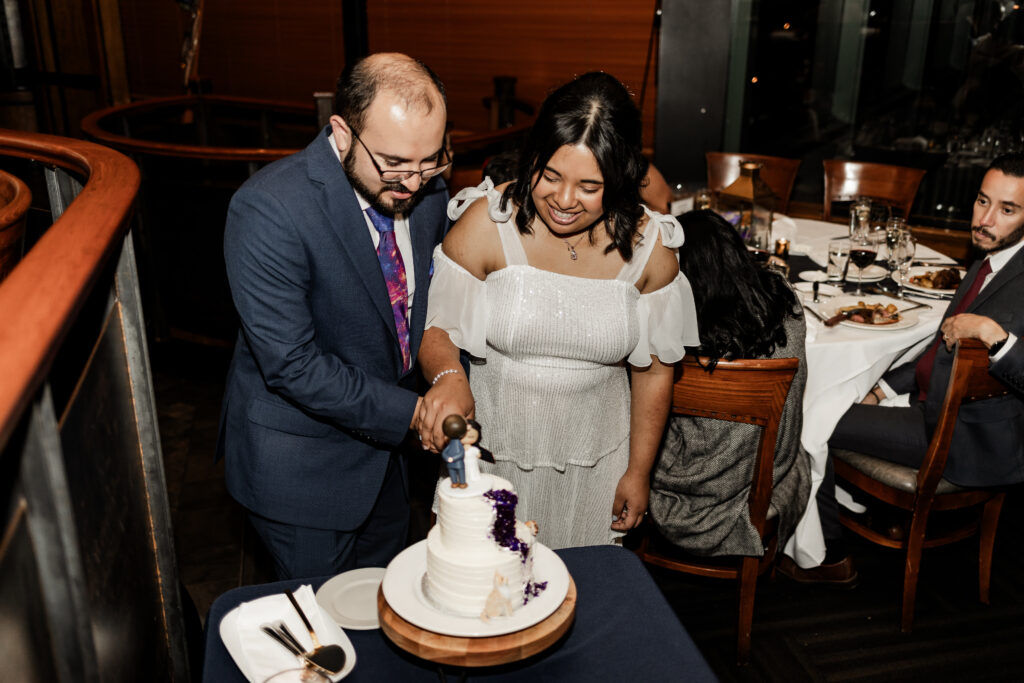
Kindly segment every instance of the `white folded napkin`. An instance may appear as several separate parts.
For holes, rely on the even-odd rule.
[[[240,667],[251,683],[261,683],[273,674],[289,668],[300,668],[303,663],[260,629],[263,624],[283,621],[307,651],[312,649],[312,640],[301,619],[283,592],[240,604],[236,626],[245,666],[239,661]],[[339,642],[334,636],[339,630],[336,624],[325,617],[315,599],[315,595],[310,585],[303,585],[293,593],[323,644]]]

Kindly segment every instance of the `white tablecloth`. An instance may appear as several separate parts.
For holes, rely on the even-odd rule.
[[[817,566],[824,559],[825,549],[815,497],[823,477],[828,451],[827,442],[835,426],[850,405],[862,399],[888,369],[912,358],[929,344],[949,302],[938,300],[918,299],[931,305],[931,309],[917,309],[918,325],[900,330],[884,329],[870,330],[838,325],[828,329],[814,316],[807,312],[806,350],[808,374],[803,403],[802,443],[812,460],[812,488],[808,508],[784,550],[802,567]],[[827,262],[827,244],[830,239],[848,235],[848,228],[844,225],[806,219],[792,219],[797,231],[792,241],[794,249],[805,253],[823,268]],[[919,244],[914,258],[943,257],[940,253]]]

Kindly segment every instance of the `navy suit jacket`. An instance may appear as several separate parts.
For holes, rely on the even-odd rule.
[[[246,182],[231,199],[223,242],[228,278],[241,325],[229,371],[221,418],[217,457],[225,457],[227,488],[246,508],[273,520],[307,527],[353,530],[367,518],[381,488],[391,452],[406,437],[417,399],[415,369],[405,373],[387,289],[370,233],[354,192],[328,140],[329,127],[303,151],[265,167]],[[438,178],[409,217],[415,276],[415,299],[410,315],[410,347],[415,359],[424,328],[432,252],[447,228],[447,190]]]
[[[1024,481],[1024,340],[1024,299],[1024,249],[1021,249],[994,277],[964,312],[990,317],[1019,338],[1010,351],[990,366],[991,374],[1009,386],[1011,393],[1004,397],[965,404],[960,408],[944,476],[952,482],[965,486],[995,486]],[[948,386],[952,368],[953,354],[940,344],[932,371],[929,390],[924,406],[926,426],[930,435],[936,426]],[[889,372],[884,378],[895,391],[916,394],[918,390],[914,376],[916,359]],[[942,319],[948,317],[961,300],[981,265],[980,259],[969,270]]]

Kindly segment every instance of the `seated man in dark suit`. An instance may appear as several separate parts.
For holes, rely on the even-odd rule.
[[[1006,154],[994,160],[985,174],[974,206],[971,235],[973,247],[982,257],[971,266],[948,308],[932,344],[915,360],[890,370],[860,404],[853,405],[838,423],[829,442],[830,447],[857,451],[916,468],[920,466],[939,415],[951,373],[954,343],[963,338],[979,339],[989,348],[990,372],[1014,391],[1008,396],[961,407],[943,477],[957,485],[978,487],[1004,485],[1024,481],[1024,344],[1018,340],[1024,329],[1024,154]],[[848,584],[856,573],[842,543],[831,460],[817,498],[827,550],[825,561],[817,568],[801,569],[790,561],[778,569],[797,581]],[[908,406],[878,406],[880,400],[909,393]]]

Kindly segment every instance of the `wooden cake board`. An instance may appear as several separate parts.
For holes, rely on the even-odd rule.
[[[401,617],[391,608],[380,588],[377,598],[380,626],[389,639],[402,649],[420,658],[439,663],[465,667],[479,667],[500,665],[525,659],[546,649],[556,642],[570,627],[574,619],[577,595],[575,583],[570,575],[567,594],[560,606],[547,618],[523,630],[497,636],[479,637],[460,637],[444,635],[426,630],[412,624]]]

